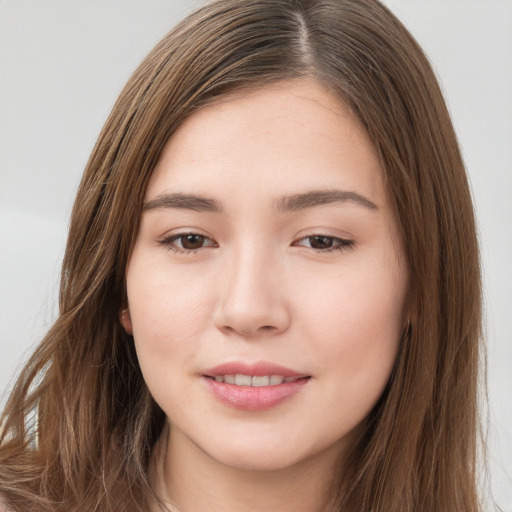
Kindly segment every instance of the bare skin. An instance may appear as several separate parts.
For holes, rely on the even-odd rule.
[[[236,471],[234,476],[232,468],[218,465],[215,461],[204,457],[204,453],[197,453],[197,448],[193,445],[188,449],[186,439],[184,443],[176,442],[176,450],[166,447],[160,457],[156,456],[153,471],[156,492],[171,512],[183,512],[205,510],[217,511],[234,510],[241,512],[255,512],[272,510],[304,512],[322,511],[327,512],[334,509],[329,508],[327,496],[331,480],[336,469],[336,463],[334,451],[303,461],[295,467],[272,471]],[[161,510],[155,505],[155,512]],[[328,457],[332,459],[329,467]],[[179,453],[184,446],[184,453]],[[174,504],[180,504],[180,509]]]
[[[133,334],[141,369],[150,391],[173,427],[165,430],[154,454],[153,481],[159,495],[179,512],[321,511],[332,479],[386,385],[394,363],[405,322],[404,305],[407,286],[407,270],[395,220],[384,186],[383,170],[372,143],[348,108],[313,80],[298,80],[239,94],[192,114],[169,140],[151,178],[145,200],[146,206],[126,274],[129,311],[120,318],[127,332]],[[286,371],[296,376],[290,381],[271,384],[270,378],[284,379]],[[262,369],[280,366],[283,372]]]

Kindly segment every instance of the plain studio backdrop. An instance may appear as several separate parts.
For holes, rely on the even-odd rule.
[[[121,88],[140,61],[164,34],[199,1],[191,0],[0,0],[0,406],[5,403],[6,393],[22,363],[56,317],[58,280],[70,211],[79,180],[95,140]],[[489,383],[489,468],[493,498],[503,511],[512,512],[512,333],[510,322],[512,291],[512,0],[390,0],[386,2],[422,44],[437,71],[451,111],[469,172],[478,217],[483,265]]]

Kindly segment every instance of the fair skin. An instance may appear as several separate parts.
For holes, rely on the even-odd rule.
[[[407,286],[407,270],[394,216],[385,189],[382,169],[372,143],[349,109],[316,82],[304,79],[270,86],[230,96],[191,115],[168,142],[149,182],[140,228],[126,273],[129,311],[120,317],[126,331],[133,335],[142,372],[153,397],[167,415],[170,427],[165,429],[154,457],[154,484],[158,493],[178,511],[319,511],[333,472],[350,449],[389,379],[405,323],[404,303]],[[291,382],[280,383],[280,373],[289,372]],[[244,375],[239,381],[231,382],[230,373]]]

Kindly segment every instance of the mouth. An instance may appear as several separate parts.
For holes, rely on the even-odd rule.
[[[299,393],[311,379],[310,375],[303,374],[282,366],[264,362],[260,362],[255,364],[229,363],[218,366],[203,373],[202,377],[215,398],[231,408],[247,411],[263,411],[275,407]]]
[[[229,374],[225,375],[205,376],[214,380],[218,383],[224,383],[239,386],[264,387],[269,386],[276,386],[285,383],[289,383],[297,381],[301,379],[309,379],[309,376],[285,377],[281,375],[253,375],[255,376],[240,374]]]

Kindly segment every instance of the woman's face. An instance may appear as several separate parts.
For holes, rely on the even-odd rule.
[[[352,443],[357,431],[383,391],[392,370],[404,324],[404,301],[407,285],[407,270],[396,224],[384,186],[383,171],[370,140],[349,109],[315,82],[303,80],[274,85],[230,97],[191,115],[168,142],[149,182],[139,231],[127,271],[128,314],[121,319],[128,332],[133,333],[140,365],[150,391],[171,422],[171,445],[181,454],[194,452],[231,467],[261,469],[285,468],[322,454],[339,454]]]

